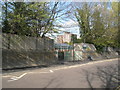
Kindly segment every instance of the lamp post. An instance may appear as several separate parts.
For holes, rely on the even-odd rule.
[[[36,51],[37,49],[38,39],[37,41],[38,37],[38,20],[36,19],[37,20],[36,31]]]
[[[74,48],[74,35],[72,38],[73,50],[73,61],[75,61],[75,56],[74,53],[75,55]]]

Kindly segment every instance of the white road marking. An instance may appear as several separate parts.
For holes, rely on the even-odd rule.
[[[19,76],[20,77],[14,76],[9,79],[12,79],[7,81],[9,82],[13,81],[18,80],[27,74],[28,73],[25,73]]]
[[[100,61],[89,62],[89,63],[78,65],[69,66],[60,68],[55,69],[51,70],[53,71],[59,70],[66,69],[74,68],[87,65],[98,63],[107,62],[118,60],[118,58],[116,59],[112,59]]]
[[[89,62],[89,63],[77,65],[69,66],[64,67],[50,70],[47,72],[37,72],[36,73],[52,73],[57,70],[67,69],[74,68],[87,65],[98,63],[104,62],[108,62],[118,60],[118,58],[116,59],[112,59],[100,61]],[[1,76],[4,77],[12,77],[9,79],[12,79],[7,81],[9,82],[13,81],[18,80],[24,76],[29,73],[35,73],[36,72],[30,72],[29,72],[27,73],[25,73],[19,76],[20,77],[14,76],[10,76],[12,75],[6,76]]]
[[[49,72],[27,72],[30,73],[53,73],[55,71],[52,70],[47,71]]]
[[[48,72],[27,72],[30,73],[53,73],[53,70],[49,70]]]
[[[53,70],[48,70],[52,73],[53,73]]]
[[[8,77],[12,77],[12,75],[7,75],[3,76],[2,74],[2,77],[7,78]]]
[[[12,79],[7,81],[10,82],[18,80],[27,74],[29,73],[25,73],[19,76],[20,77],[14,76],[13,76],[9,79]],[[50,69],[49,72],[39,72],[40,73],[53,73],[52,69],[51,71]],[[34,72],[28,72],[31,73],[36,73]],[[6,75],[6,77],[7,77],[7,76]],[[10,77],[10,76],[9,75],[9,77]],[[38,72],[37,72],[37,73],[38,73]]]

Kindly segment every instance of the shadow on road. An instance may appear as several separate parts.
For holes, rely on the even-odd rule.
[[[52,90],[54,86],[54,89],[59,87],[60,87],[62,83],[60,82],[59,81],[63,78],[61,76],[57,75],[58,76],[53,76],[49,81],[49,83],[48,81],[42,90],[48,90],[48,89]],[[59,77],[59,78],[58,79],[58,77]],[[57,90],[58,90],[59,89],[57,89]]]
[[[86,80],[88,84],[91,89],[92,90],[93,90],[93,89],[95,85],[94,85],[96,81],[94,80],[99,80],[101,82],[100,87],[100,88],[104,88],[106,90],[120,90],[120,76],[118,70],[119,72],[118,68],[118,65],[117,64],[113,66],[111,65],[110,65],[106,67],[100,67],[100,66],[95,68],[97,68],[97,71],[95,72],[88,70],[90,71],[83,69],[84,74],[85,72]]]

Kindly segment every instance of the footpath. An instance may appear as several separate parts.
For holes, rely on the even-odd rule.
[[[94,60],[87,60],[89,59],[85,60],[79,61],[81,60],[77,61],[72,61],[60,62],[49,65],[38,66],[32,67],[28,67],[18,68],[8,69],[2,70],[2,74],[5,74],[15,72],[19,72],[29,70],[40,69],[49,68],[60,67],[69,66],[81,64],[85,64],[91,62],[99,61],[108,60],[108,59]],[[120,58],[111,58],[112,59],[118,59],[119,61]],[[109,58],[109,59],[110,59],[110,58]]]

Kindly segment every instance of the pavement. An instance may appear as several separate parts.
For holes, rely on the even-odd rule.
[[[107,75],[111,74],[112,75],[116,74],[116,73],[118,69],[118,58],[115,59],[110,59],[98,61],[94,61],[90,62],[71,65],[60,65],[47,68],[37,68],[24,70],[14,71],[10,72],[12,71],[4,72],[2,75],[2,88],[96,88],[107,87],[103,84],[109,83],[100,79],[103,78],[105,78],[106,81],[107,79],[105,75],[109,76]],[[104,73],[104,75],[102,75],[101,74],[102,73]],[[106,74],[107,71],[109,74]]]

